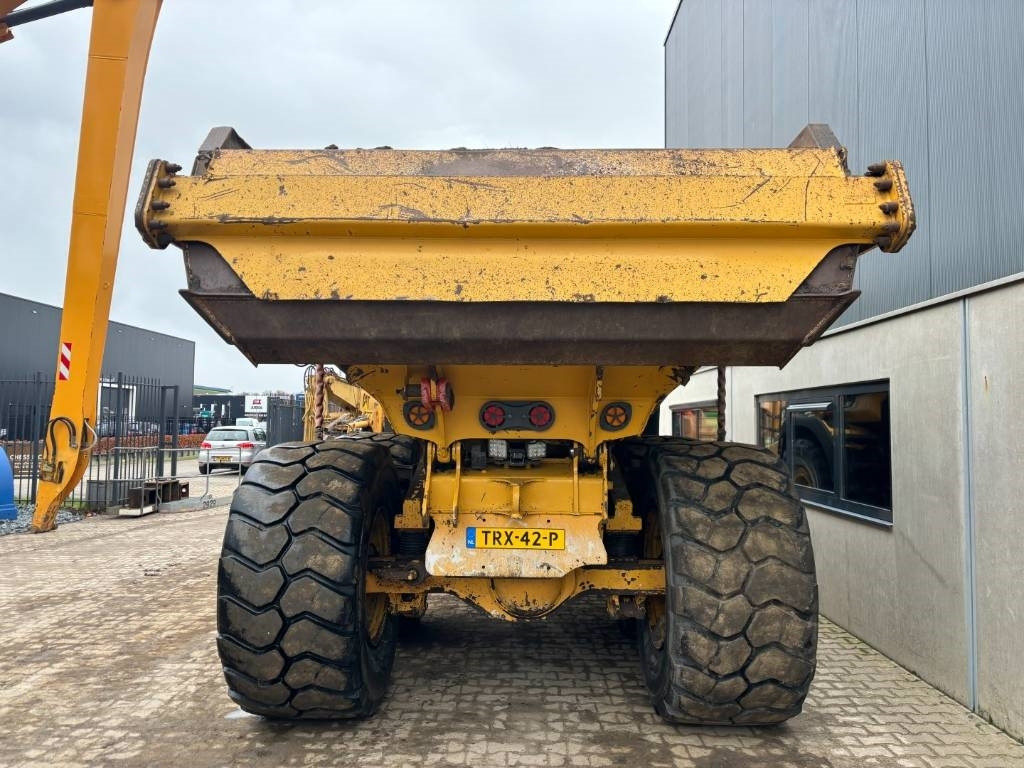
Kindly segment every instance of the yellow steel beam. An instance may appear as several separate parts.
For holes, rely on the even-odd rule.
[[[89,462],[89,424],[95,424],[99,381],[130,169],[135,140],[144,75],[161,0],[98,0],[94,3],[81,128],[63,312],[58,351],[57,378],[33,524],[34,532],[51,531],[60,503],[80,481]],[[63,366],[61,350],[69,353],[70,363]]]
[[[454,472],[434,472],[428,509],[436,518],[452,517],[453,501],[457,496],[460,508],[478,515],[489,514],[527,520],[530,515],[558,514],[565,515],[604,516],[606,508],[603,477],[597,474],[575,479],[572,470],[572,461],[568,459],[543,460],[528,471],[517,468],[507,469],[492,467],[484,473],[468,474],[462,477],[456,495],[456,480]]]
[[[581,567],[559,578],[508,578],[448,577],[423,575],[415,565],[389,578],[382,578],[381,572],[372,568],[367,572],[366,589],[367,593],[390,593],[398,605],[402,596],[442,592],[454,595],[479,607],[494,617],[513,621],[524,618],[535,618],[547,615],[571,598],[593,591],[611,594],[652,595],[664,594],[665,588],[665,573],[661,563],[646,562],[627,567],[611,566]]]
[[[848,243],[897,251],[915,226],[901,167],[886,163],[884,177],[849,177],[838,148],[778,150],[485,151],[459,152],[218,150],[201,176],[177,178],[172,188],[152,186],[143,224],[154,242],[199,240],[217,248],[255,297],[273,299],[418,300],[464,302],[515,301],[608,302],[784,302],[831,249]]]

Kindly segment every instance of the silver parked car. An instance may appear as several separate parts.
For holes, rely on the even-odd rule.
[[[198,455],[198,469],[201,474],[208,474],[214,467],[222,467],[237,470],[240,465],[243,470],[250,466],[259,452],[267,446],[267,437],[264,429],[250,426],[225,426],[212,429],[205,437]]]

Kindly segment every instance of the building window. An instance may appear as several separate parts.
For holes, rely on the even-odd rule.
[[[713,441],[717,439],[717,429],[718,411],[716,402],[705,402],[691,404],[671,406],[672,428],[672,435],[699,440]]]
[[[759,444],[780,454],[788,464],[801,499],[809,505],[886,524],[892,523],[891,449],[888,381],[757,396]]]

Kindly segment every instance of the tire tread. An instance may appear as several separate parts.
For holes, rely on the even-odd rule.
[[[373,673],[368,668],[357,606],[363,577],[360,566],[365,529],[373,512],[371,499],[389,493],[393,507],[398,497],[387,441],[326,440],[315,443],[280,444],[261,452],[237,491],[231,505],[218,574],[218,647],[230,698],[246,711],[274,719],[351,719],[371,715],[383,695],[383,683],[367,676],[388,676],[394,654],[394,622],[389,618]]]
[[[624,471],[633,501],[658,515],[665,547],[667,630],[664,651],[658,652],[641,630],[641,648],[655,710],[670,722],[703,725],[778,724],[799,713],[814,675],[817,634],[817,589],[809,530],[803,508],[794,493],[787,468],[774,453],[749,446],[657,437],[628,440],[616,446],[616,457]]]

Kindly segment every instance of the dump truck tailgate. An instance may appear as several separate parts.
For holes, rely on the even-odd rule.
[[[155,248],[176,243],[184,250],[189,288],[182,294],[221,334],[255,362],[304,362],[442,364],[782,364],[814,339],[857,297],[851,283],[857,254],[875,245],[894,252],[907,240],[915,221],[899,164],[882,163],[863,178],[848,175],[842,149],[821,126],[807,128],[792,148],[777,150],[454,150],[443,152],[378,150],[260,151],[250,149],[231,131],[217,128],[201,149],[192,176],[177,176],[161,160],[152,162],[137,213],[138,228]]]

